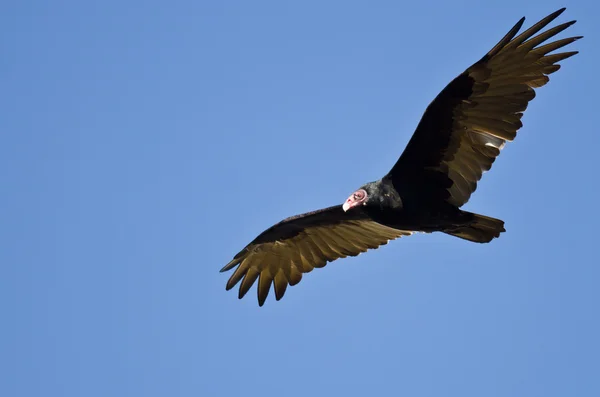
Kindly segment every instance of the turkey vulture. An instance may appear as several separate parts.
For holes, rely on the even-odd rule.
[[[240,280],[239,299],[243,297],[258,278],[257,292],[259,305],[263,305],[273,284],[276,300],[280,300],[288,287],[300,282],[302,275],[339,258],[357,255],[385,244],[391,240],[417,232],[441,232],[477,243],[488,243],[505,231],[503,220],[460,210],[474,192],[483,173],[489,170],[507,141],[512,141],[521,125],[521,116],[535,95],[534,89],[545,85],[549,80],[548,76],[561,67],[556,63],[579,53],[575,51],[550,54],[582,37],[571,37],[542,44],[576,22],[566,22],[534,36],[563,12],[562,7],[516,37],[526,18],[521,19],[488,53],[448,84],[428,106],[407,146],[391,170],[381,179],[364,185],[350,195],[343,204],[287,218],[264,231],[222,268],[221,272],[237,268],[227,282],[226,289],[231,290]]]

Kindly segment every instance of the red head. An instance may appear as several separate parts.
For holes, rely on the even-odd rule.
[[[346,211],[354,207],[362,205],[365,205],[367,200],[368,195],[365,189],[359,189],[349,196],[348,198],[343,205],[343,210]]]

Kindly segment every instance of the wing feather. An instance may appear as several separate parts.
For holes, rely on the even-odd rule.
[[[243,298],[243,297],[249,290],[259,276],[260,272],[258,271],[258,267],[248,267],[243,277],[242,282],[239,289],[239,299]]]
[[[283,270],[279,270],[274,279],[273,283],[276,299],[277,300],[281,300],[284,295],[286,290],[289,283],[289,281],[285,275],[284,274]]]
[[[229,291],[242,279],[238,295],[241,300],[258,278],[257,297],[260,306],[264,305],[272,285],[275,292],[275,297],[278,301],[285,295],[288,286],[296,285],[302,279],[302,275],[337,259],[349,256],[354,256],[385,244],[390,240],[403,236],[411,235],[411,231],[399,230],[377,223],[361,211],[344,212],[340,205],[311,213],[289,218],[266,230],[232,259],[221,271],[235,270],[227,283],[226,287]]]
[[[486,55],[447,85],[429,106],[405,150],[387,177],[391,179],[402,197],[403,189],[420,199],[443,200],[459,207],[467,202],[485,172],[491,169],[493,163],[506,143],[515,139],[518,131],[522,126],[521,118],[529,103],[535,96],[535,90],[549,82],[548,75],[557,71],[561,67],[557,63],[579,53],[575,51],[548,54],[577,40],[583,36],[570,37],[543,44],[548,40],[573,25],[576,21],[569,21],[543,31],[545,27],[563,12],[564,8],[547,16],[522,33],[515,37],[524,22],[522,18]]]
[[[258,281],[257,293],[259,305],[262,306],[266,300],[270,290],[273,281],[273,277],[270,272],[268,268],[261,270]]]

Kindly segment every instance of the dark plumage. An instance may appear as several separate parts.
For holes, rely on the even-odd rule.
[[[391,171],[380,180],[366,184],[350,196],[344,204],[288,218],[266,230],[235,256],[221,271],[236,269],[227,283],[226,290],[232,289],[240,280],[239,298],[243,297],[258,278],[258,304],[263,306],[272,284],[277,301],[282,298],[288,285],[296,285],[305,273],[336,259],[355,255],[385,244],[389,241],[416,232],[442,232],[474,242],[487,243],[505,231],[503,221],[458,209],[469,200],[484,172],[489,170],[507,141],[512,141],[521,125],[521,116],[535,95],[534,89],[545,85],[549,80],[548,75],[560,69],[558,62],[574,55],[577,51],[548,54],[582,37],[566,38],[542,45],[546,41],[576,22],[564,23],[535,36],[542,29],[563,12],[564,8],[553,13],[516,37],[525,19],[521,19],[495,47],[446,86],[427,108],[410,141]]]

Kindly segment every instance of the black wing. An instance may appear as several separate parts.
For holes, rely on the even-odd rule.
[[[340,205],[288,218],[266,230],[235,256],[220,272],[227,271],[238,267],[227,282],[226,289],[230,290],[242,279],[239,291],[239,299],[243,297],[258,278],[257,290],[259,305],[263,305],[273,284],[277,301],[282,298],[288,285],[292,286],[300,282],[303,273],[307,273],[316,268],[324,267],[326,263],[348,256],[355,256],[362,252],[387,244],[388,241],[404,235],[411,235],[410,231],[397,230],[375,222],[360,210],[344,212]]]
[[[484,57],[448,84],[428,107],[405,150],[387,177],[391,178],[398,191],[407,191],[415,195],[421,200],[444,200],[459,207],[468,201],[483,173],[489,170],[507,141],[512,141],[522,124],[520,120],[528,104],[535,96],[534,89],[545,85],[549,80],[548,75],[558,70],[561,66],[556,63],[578,53],[575,51],[547,55],[552,52],[582,37],[570,37],[539,46],[576,22],[564,23],[532,37],[563,12],[563,8],[546,17],[532,27],[515,38],[525,19],[521,19]]]

